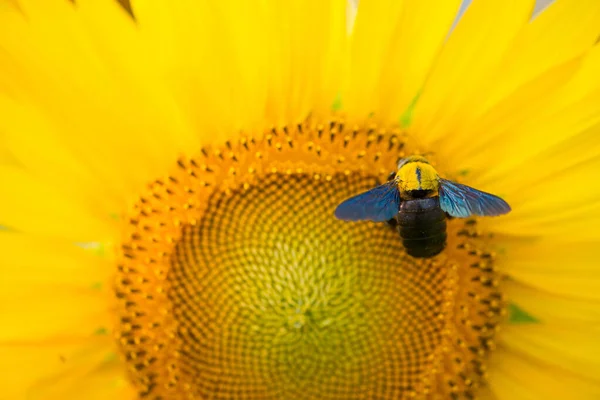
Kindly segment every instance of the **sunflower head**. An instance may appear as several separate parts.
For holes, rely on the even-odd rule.
[[[195,158],[178,160],[176,169],[167,177],[156,181],[128,216],[117,282],[119,305],[118,337],[132,374],[144,393],[172,398],[184,389],[190,396],[209,397],[219,392],[244,393],[244,398],[270,398],[279,392],[283,398],[358,398],[374,391],[393,400],[408,392],[416,396],[431,392],[473,394],[482,380],[486,355],[494,346],[494,336],[503,314],[503,299],[487,240],[476,233],[476,220],[452,222],[449,250],[440,257],[422,260],[408,256],[395,229],[375,223],[349,223],[334,220],[333,211],[341,199],[372,186],[387,174],[384,167],[407,153],[400,136],[381,130],[375,135],[360,130],[348,131],[338,119],[325,124],[305,125],[268,133],[264,139],[245,137],[221,149],[207,149]],[[455,365],[456,375],[446,376],[445,364]]]

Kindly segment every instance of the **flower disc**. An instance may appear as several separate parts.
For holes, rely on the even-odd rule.
[[[502,309],[502,299],[497,290],[492,254],[484,252],[485,243],[476,230],[475,221],[450,221],[448,250],[433,259],[416,259],[406,254],[397,231],[384,223],[338,221],[332,213],[341,200],[381,183],[398,158],[408,153],[399,133],[351,130],[334,121],[326,126],[304,126],[269,133],[262,139],[247,138],[215,150],[205,150],[197,159],[181,160],[171,176],[156,181],[131,212],[117,286],[121,310],[119,340],[141,394],[150,398],[289,399],[378,399],[472,397],[482,380],[485,362]]]

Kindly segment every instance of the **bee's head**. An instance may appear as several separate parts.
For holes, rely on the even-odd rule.
[[[414,162],[419,162],[429,164],[428,160],[423,156],[419,155],[413,155],[408,157],[400,158],[398,161],[397,166],[397,170],[398,170],[403,166],[409,163]]]

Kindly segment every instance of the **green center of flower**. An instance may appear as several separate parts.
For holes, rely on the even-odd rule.
[[[403,251],[397,232],[383,225],[345,223],[332,218],[332,211],[343,198],[372,186],[374,179],[340,175],[325,183],[308,175],[287,175],[276,173],[263,178],[260,186],[253,186],[243,192],[216,192],[209,201],[206,217],[197,226],[187,227],[175,249],[169,281],[175,289],[170,294],[174,316],[183,332],[180,336],[183,348],[193,361],[186,364],[189,373],[206,382],[200,393],[207,397],[219,392],[247,392],[248,398],[270,398],[278,392],[282,399],[331,397],[352,398],[353,394],[381,391],[398,394],[411,388],[441,339],[443,320],[439,306],[443,303],[445,271],[434,262],[419,265]]]
[[[342,199],[375,186],[403,150],[404,144],[388,135],[341,134],[339,125],[331,124],[328,132],[304,128],[293,133],[277,132],[260,141],[249,139],[213,152],[207,151],[199,159],[179,162],[178,172],[155,183],[132,214],[117,284],[117,293],[122,305],[119,340],[141,394],[150,398],[291,399],[395,399],[474,394],[482,379],[485,362],[502,309],[491,254],[482,252],[474,221],[450,221],[448,250],[433,259],[415,259],[406,254],[397,231],[385,224],[337,221],[332,212]]]

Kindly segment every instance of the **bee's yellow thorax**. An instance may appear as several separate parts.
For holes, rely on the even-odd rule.
[[[398,185],[401,192],[413,190],[431,190],[437,193],[438,185],[438,175],[434,168],[428,163],[420,158],[415,157],[414,161],[410,161],[400,167],[397,172],[396,179],[398,179]]]

